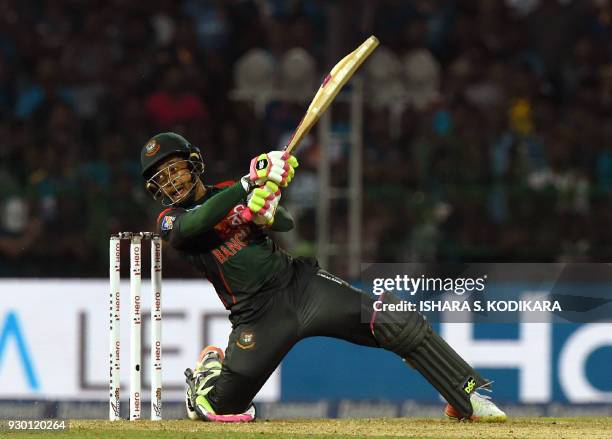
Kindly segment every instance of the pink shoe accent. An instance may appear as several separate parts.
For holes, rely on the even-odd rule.
[[[250,414],[225,415],[207,414],[205,415],[208,421],[215,422],[250,422],[254,420],[254,417]]]

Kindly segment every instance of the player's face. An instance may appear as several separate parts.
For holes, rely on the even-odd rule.
[[[156,172],[149,181],[156,185],[162,196],[165,196],[171,200],[173,204],[177,203],[186,198],[189,193],[194,189],[195,183],[192,173],[193,166],[190,161],[180,157],[173,157],[163,162],[156,168]]]

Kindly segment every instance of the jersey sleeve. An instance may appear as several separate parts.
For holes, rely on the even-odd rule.
[[[229,211],[244,200],[246,192],[242,184],[239,182],[224,187],[201,204],[193,208],[187,209],[172,208],[164,211],[160,214],[158,221],[158,225],[162,238],[170,242],[173,247],[180,249],[192,240],[207,233],[226,216]]]
[[[242,202],[247,194],[240,182],[220,190],[201,204],[187,211],[181,218],[180,229],[180,233],[190,238],[196,237],[213,229],[215,225],[223,219],[231,209]]]
[[[186,209],[176,208],[168,208],[160,213],[157,220],[157,230],[163,240],[171,243],[175,247],[180,247],[179,239],[174,239],[175,237],[180,239],[180,233],[178,233],[180,220]]]
[[[274,222],[271,227],[270,230],[278,232],[286,232],[292,230],[294,227],[294,221],[292,216],[283,206],[278,206],[275,214],[275,218]]]

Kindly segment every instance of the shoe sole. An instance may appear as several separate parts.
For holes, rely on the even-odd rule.
[[[478,417],[472,416],[467,419],[460,419],[456,417],[448,415],[445,411],[444,416],[449,420],[460,422],[464,422],[499,423],[503,423],[507,421],[507,415],[501,416]]]
[[[459,417],[459,413],[449,404],[447,404],[443,412],[445,417],[451,420],[461,422],[461,421],[472,422],[500,423],[507,422],[507,415],[504,413],[500,415],[490,416],[481,417],[473,416],[467,419],[463,419]]]

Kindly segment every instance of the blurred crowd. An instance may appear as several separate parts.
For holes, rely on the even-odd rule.
[[[244,175],[253,154],[280,147],[299,121],[307,104],[271,98],[262,104],[233,96],[236,67],[257,48],[276,64],[291,50],[299,47],[316,61],[317,79],[333,64],[372,33],[382,41],[377,60],[365,67],[367,97],[364,111],[363,224],[363,260],[382,262],[429,260],[450,261],[607,261],[612,253],[612,6],[609,0],[413,0],[300,0],[103,0],[0,1],[0,276],[105,276],[108,269],[108,235],[115,231],[152,229],[161,207],[148,197],[139,174],[139,150],[157,131],[178,131],[203,150],[207,184]],[[294,190],[285,198],[298,212],[298,229],[285,244],[302,253],[315,253],[314,200],[319,189],[316,182],[318,140],[314,134],[306,142]],[[334,185],[345,177],[348,147],[340,147],[334,158]],[[182,276],[194,274],[166,251],[165,276]],[[335,239],[341,240],[347,207],[338,202],[333,211]],[[335,118],[331,129],[342,132],[346,123]]]

